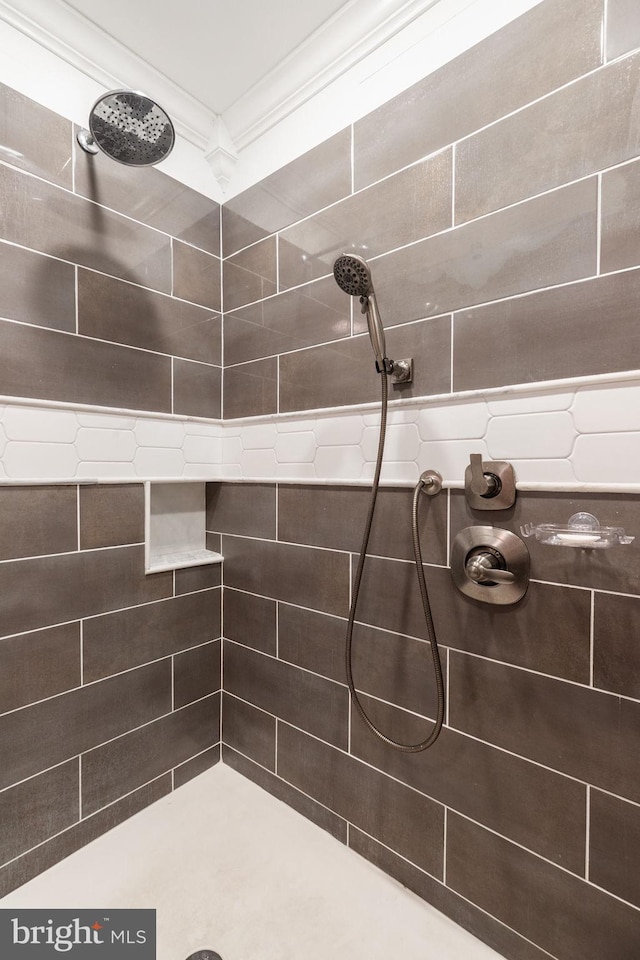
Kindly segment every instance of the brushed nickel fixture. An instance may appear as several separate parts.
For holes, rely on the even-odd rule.
[[[413,376],[413,358],[396,361],[390,360],[387,356],[384,330],[378,310],[376,297],[368,263],[359,255],[343,254],[335,260],[333,271],[335,279],[339,287],[350,296],[359,297],[362,313],[366,315],[369,333],[375,357],[377,371],[391,376],[392,384],[411,383]]]
[[[465,471],[465,495],[471,508],[477,510],[492,510],[507,509],[514,504],[516,497],[516,486],[515,476],[512,465],[505,461],[482,461],[482,454],[470,454],[470,462]]]
[[[154,165],[166,158],[173,148],[175,141],[175,130],[167,113],[154,101],[140,93],[124,90],[115,90],[107,93],[100,97],[92,107],[89,117],[89,129],[80,129],[76,138],[83,151],[96,155],[100,150],[117,162],[130,166],[143,166]]]
[[[367,320],[370,337],[376,360],[376,369],[381,375],[381,417],[377,456],[369,506],[354,580],[345,641],[345,664],[347,683],[352,703],[364,723],[373,734],[392,748],[405,753],[418,753],[432,746],[438,738],[444,721],[445,707],[445,695],[443,675],[425,578],[420,544],[418,516],[422,492],[432,497],[442,490],[442,478],[438,472],[431,470],[423,472],[413,492],[411,528],[416,571],[433,665],[437,699],[436,719],[426,737],[420,742],[408,744],[396,740],[381,731],[369,717],[357,692],[353,675],[352,653],[353,633],[361,584],[375,509],[382,465],[387,421],[388,395],[388,379],[400,363],[412,365],[411,361],[393,362],[387,357],[384,331],[378,311],[369,266],[362,258],[343,254],[334,263],[334,276],[341,289],[351,296],[358,296]],[[402,382],[407,382],[409,378],[405,375]]]
[[[527,547],[516,534],[508,530],[482,525],[466,527],[455,538],[452,551],[451,566],[454,583],[462,593],[476,600],[492,604],[507,605],[515,603],[523,597],[528,588],[530,562]]]

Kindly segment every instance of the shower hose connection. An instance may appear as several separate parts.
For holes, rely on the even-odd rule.
[[[381,731],[368,716],[355,688],[352,667],[353,631],[361,583],[375,509],[383,457],[387,420],[388,394],[387,372],[380,371],[382,388],[381,418],[378,450],[370,501],[354,583],[346,637],[345,655],[347,682],[351,698],[361,718],[370,731],[389,746],[401,752],[412,753],[422,752],[434,744],[440,733],[444,718],[444,687],[440,657],[424,573],[418,526],[419,503],[424,484],[423,480],[419,481],[413,493],[412,514],[412,537],[416,569],[423,609],[432,655],[437,695],[437,711],[435,723],[430,733],[423,741],[413,744],[405,744],[395,740]]]

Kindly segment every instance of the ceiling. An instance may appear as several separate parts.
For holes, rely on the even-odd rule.
[[[342,8],[352,5],[350,0],[269,0],[112,0],[67,0],[67,4],[169,79],[176,85],[216,114],[222,114],[322,26],[331,29],[327,21]]]

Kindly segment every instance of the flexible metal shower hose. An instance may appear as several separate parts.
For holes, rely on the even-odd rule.
[[[382,386],[381,422],[376,465],[372,487],[370,503],[354,583],[346,637],[346,670],[349,692],[361,718],[366,725],[377,737],[396,750],[408,753],[417,753],[425,750],[434,744],[440,733],[444,718],[444,686],[439,652],[423,568],[418,526],[418,508],[423,482],[419,481],[414,491],[412,509],[412,534],[415,562],[422,603],[432,654],[437,694],[437,714],[434,726],[427,738],[416,744],[402,744],[380,731],[367,714],[358,696],[353,679],[352,664],[352,639],[357,605],[376,503],[383,457],[387,420],[388,392],[387,374],[383,372],[381,376]]]

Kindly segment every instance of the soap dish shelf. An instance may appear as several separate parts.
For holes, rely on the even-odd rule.
[[[579,512],[570,517],[567,525],[548,523],[535,524],[527,523],[519,527],[522,537],[534,537],[540,542],[546,545],[586,549],[608,549],[617,545],[630,545],[634,540],[634,536],[626,536],[623,528],[602,526],[594,515],[584,512]]]

